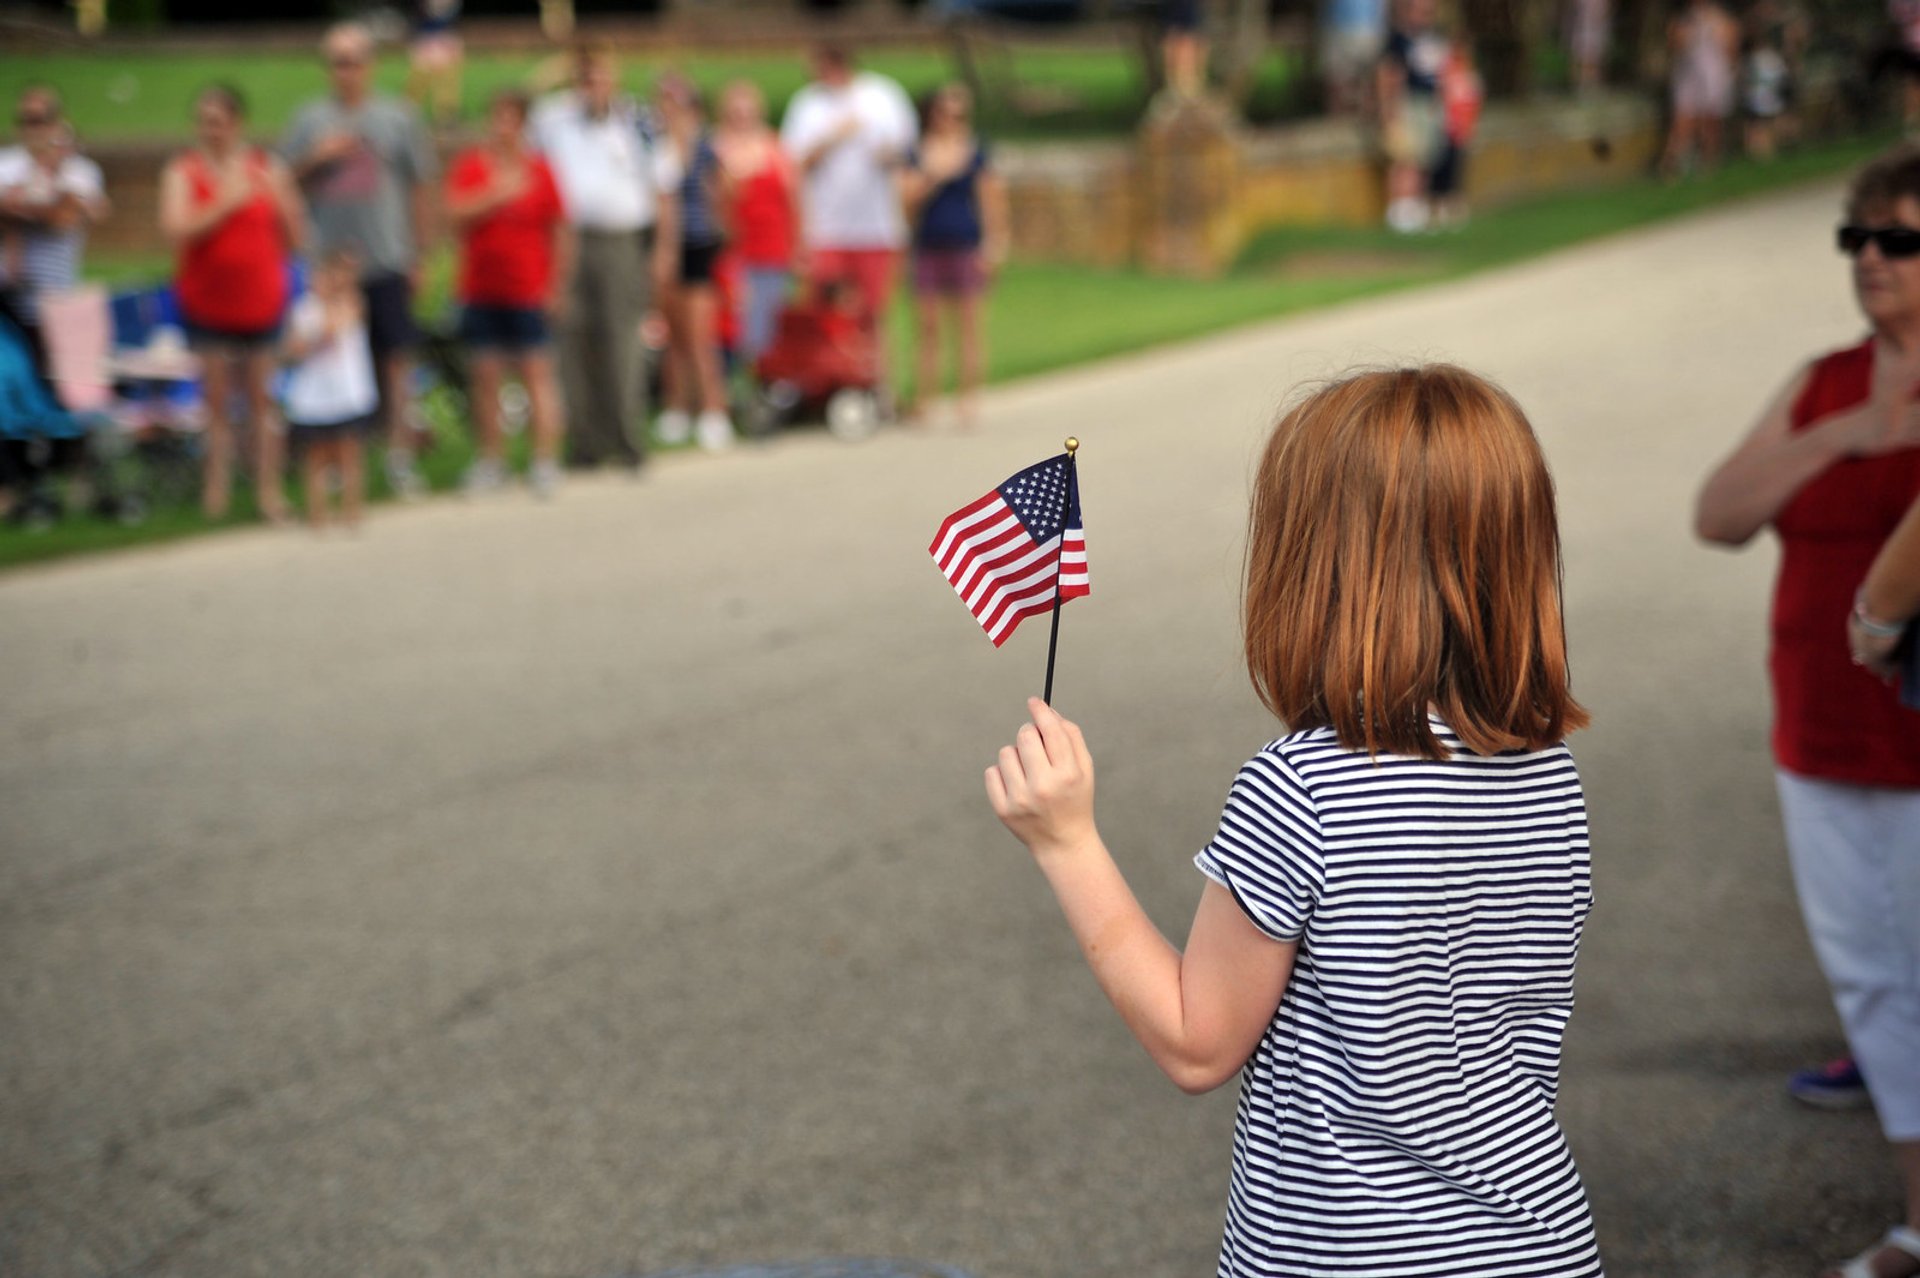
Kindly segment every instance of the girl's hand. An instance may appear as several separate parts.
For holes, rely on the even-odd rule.
[[[985,770],[986,791],[997,817],[1038,857],[1082,846],[1097,838],[1093,817],[1094,774],[1092,761],[1080,729],[1035,696],[1027,704],[1033,721],[1019,728],[1014,744],[1001,749],[997,764]]]

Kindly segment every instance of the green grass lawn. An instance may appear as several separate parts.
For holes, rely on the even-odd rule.
[[[1161,278],[1129,271],[1018,263],[1004,271],[989,301],[990,381],[1002,382],[1352,299],[1464,275],[1723,202],[1845,172],[1884,147],[1890,138],[1876,137],[1821,145],[1788,155],[1770,165],[1741,162],[1694,181],[1672,186],[1646,181],[1543,198],[1483,214],[1458,230],[1410,238],[1370,229],[1285,230],[1259,239],[1227,277],[1209,281]],[[129,528],[79,514],[40,534],[0,526],[0,566],[195,534],[213,528],[190,508],[162,508],[144,525]],[[424,466],[436,489],[452,488],[471,455],[464,422],[436,395],[424,405],[439,442]],[[96,274],[125,283],[164,275],[164,262],[147,259],[94,263]],[[220,526],[248,521],[253,507],[243,488],[235,514]],[[903,308],[896,314],[896,348],[905,350],[908,321]],[[445,262],[436,291],[444,298]],[[374,466],[375,496],[382,495]],[[1792,251],[1822,251],[1816,244]]]
[[[157,51],[106,56],[64,53],[0,59],[0,98],[9,102],[27,82],[48,82],[62,89],[70,116],[83,137],[93,141],[184,138],[194,92],[212,81],[230,82],[248,98],[254,131],[269,138],[284,127],[299,104],[325,91],[324,74],[316,56],[275,50],[242,56]],[[1075,136],[1130,133],[1144,105],[1145,88],[1137,55],[1119,45],[991,45],[979,60],[990,93],[982,113],[983,125],[999,136]],[[623,78],[631,91],[645,93],[662,70],[678,69],[709,91],[740,77],[760,84],[775,115],[805,80],[805,63],[797,54],[690,51],[683,56],[630,58]],[[553,72],[552,58],[522,54],[478,53],[470,58],[463,81],[463,117],[476,120],[490,93],[507,85],[525,85],[543,69]],[[958,76],[954,60],[946,47],[874,49],[864,63],[895,78],[915,97]],[[1263,62],[1254,90],[1255,117],[1283,112],[1299,85],[1299,66],[1291,56],[1277,51]],[[404,88],[404,60],[389,55],[378,72],[380,86],[396,94]],[[1021,87],[1045,86],[1045,106],[1022,105]]]

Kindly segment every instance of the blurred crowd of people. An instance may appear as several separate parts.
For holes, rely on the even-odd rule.
[[[320,47],[330,90],[301,107],[273,146],[249,137],[245,99],[230,85],[208,85],[193,101],[194,144],[167,163],[161,178],[160,227],[177,252],[172,288],[203,392],[203,512],[218,519],[228,511],[236,456],[247,458],[263,518],[289,518],[282,482],[288,447],[299,458],[309,519],[324,523],[332,492],[343,520],[357,519],[365,486],[362,439],[376,439],[388,487],[404,496],[424,491],[417,455],[429,442],[414,395],[424,270],[444,234],[456,263],[452,290],[475,453],[463,486],[482,494],[509,482],[502,388],[511,378],[523,385],[530,437],[528,486],[550,496],[567,466],[642,468],[651,441],[720,450],[734,444],[783,341],[791,363],[823,365],[837,344],[863,353],[846,374],[870,396],[872,414],[917,417],[939,390],[942,346],[953,348],[955,414],[970,423],[984,369],[983,298],[1008,248],[1005,196],[963,85],[942,86],[918,108],[895,81],[858,67],[848,48],[823,42],[776,130],[759,88],[742,80],[722,89],[715,109],[685,76],[661,74],[648,101],[627,94],[613,48],[586,42],[571,51],[566,85],[542,96],[511,88],[491,97],[481,136],[443,162],[421,109],[374,88],[378,43],[364,26],[346,22],[328,30]],[[87,227],[108,214],[99,168],[80,154],[52,86],[23,92],[15,115],[22,145],[0,153],[0,279],[8,316],[44,370],[47,350],[35,299],[75,287]],[[910,284],[920,340],[914,398],[897,402],[885,334],[903,274]],[[446,22],[414,42],[413,81],[427,106],[445,98],[445,70],[459,68],[459,42]]]
[[[760,88],[745,80],[723,86],[715,101],[682,74],[659,74],[646,98],[628,93],[614,49],[588,42],[573,48],[558,88],[495,93],[477,135],[446,162],[432,130],[457,115],[463,59],[455,0],[427,0],[407,41],[408,100],[375,89],[379,42],[359,23],[332,27],[321,43],[328,93],[304,105],[272,145],[249,137],[246,101],[229,85],[208,85],[192,103],[195,143],[165,166],[159,220],[178,257],[172,285],[203,393],[203,511],[215,519],[228,512],[237,458],[246,461],[264,518],[289,517],[282,481],[291,450],[311,492],[340,491],[345,518],[358,512],[364,438],[376,439],[387,487],[405,496],[421,492],[417,353],[456,351],[476,453],[464,487],[483,494],[510,481],[504,388],[517,381],[529,433],[529,486],[551,495],[566,467],[643,467],[650,442],[721,450],[772,420],[765,405],[820,407],[839,383],[864,390],[869,418],[919,417],[950,371],[954,415],[970,423],[985,367],[984,298],[1008,249],[1007,198],[964,85],[942,85],[916,106],[901,87],[830,42],[811,50],[809,79],[774,122]],[[1389,227],[1410,234],[1464,221],[1467,166],[1485,95],[1472,38],[1435,0],[1326,0],[1319,53],[1329,108],[1378,126]],[[1808,23],[1792,0],[1750,0],[1738,18],[1719,0],[1680,0],[1668,28],[1670,132],[1659,165],[1670,176],[1718,162],[1736,116],[1749,153],[1768,157],[1791,133]],[[0,304],[42,370],[48,365],[38,299],[74,288],[88,228],[110,214],[99,167],[81,154],[54,86],[37,85],[18,96],[15,146],[0,149]],[[1577,90],[1601,85],[1610,54],[1610,0],[1569,0],[1563,36]],[[1889,0],[1889,38],[1870,70],[1902,78],[1909,123],[1920,124],[1920,0]],[[422,333],[423,270],[445,237],[453,248],[456,322]],[[1198,10],[1185,11],[1165,54],[1175,93],[1198,93],[1205,82]],[[888,315],[903,282],[912,296],[916,355],[910,381],[889,360]],[[353,297],[329,296],[328,282],[352,275]]]

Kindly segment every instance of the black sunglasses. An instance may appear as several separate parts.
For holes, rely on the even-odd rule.
[[[1920,229],[1903,226],[1870,227],[1850,224],[1838,228],[1836,239],[1840,251],[1850,256],[1858,256],[1869,242],[1876,244],[1882,256],[1889,259],[1904,259],[1920,255]]]
[[[20,113],[15,116],[15,124],[19,127],[35,127],[49,125],[57,122],[57,117],[52,114]]]

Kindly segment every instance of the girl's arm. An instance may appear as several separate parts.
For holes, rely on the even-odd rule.
[[[1917,498],[1878,555],[1862,587],[1861,599],[1869,616],[1888,621],[1907,621],[1920,614],[1920,498]]]
[[[1093,808],[1093,765],[1080,729],[1035,697],[1028,702],[1032,717],[985,775],[988,797],[997,815],[1030,850],[1054,892],[1101,988],[1154,1061],[1183,1091],[1196,1094],[1219,1086],[1242,1068],[1276,1011],[1291,974],[1298,943],[1274,941],[1256,928],[1227,890],[1210,881],[1202,895],[1184,954],[1162,938],[1135,898],[1094,827]]]
[[[1705,541],[1732,546],[1743,545],[1774,519],[1801,487],[1841,459],[1874,451],[1888,434],[1888,413],[1908,413],[1906,404],[1893,409],[1873,401],[1829,417],[1801,431],[1792,430],[1791,408],[1804,389],[1809,376],[1803,369],[1776,399],[1749,435],[1707,479],[1696,502],[1695,531]]]
[[[1856,606],[1849,616],[1848,641],[1855,660],[1882,679],[1895,677],[1894,654],[1900,643],[1902,630],[1920,614],[1920,497],[1916,499],[1880,551],[1859,590]]]

